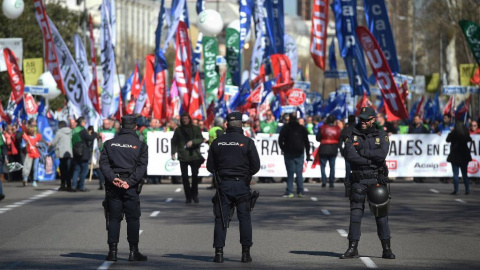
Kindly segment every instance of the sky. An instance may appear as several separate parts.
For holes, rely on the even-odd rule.
[[[289,0],[284,0],[284,13],[289,15],[292,16],[296,15],[297,11],[297,1]]]

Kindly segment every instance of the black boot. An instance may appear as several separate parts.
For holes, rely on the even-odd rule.
[[[386,240],[381,240],[381,242],[383,250],[382,258],[389,259],[395,259],[395,256],[392,251],[390,247],[390,239]]]
[[[357,258],[359,257],[358,252],[358,241],[352,240],[349,241],[349,246],[347,250],[344,254],[340,256],[340,259]]]
[[[110,244],[109,245],[109,252],[106,258],[106,261],[117,261],[117,243],[112,243]]]
[[[242,255],[241,262],[252,262],[252,259],[250,255],[250,247],[248,246],[242,245]]]
[[[222,263],[224,262],[223,255],[223,248],[219,247],[221,248],[215,248],[215,256],[213,261],[217,263]]]
[[[130,250],[129,257],[129,261],[145,261],[147,260],[147,256],[145,256],[139,252],[138,245],[139,244],[130,244]]]

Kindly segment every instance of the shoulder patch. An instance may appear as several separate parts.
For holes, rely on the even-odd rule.
[[[387,134],[385,137],[386,142],[389,142],[389,136]]]
[[[375,144],[379,145],[380,143],[380,138],[375,138]]]
[[[358,139],[357,135],[354,135],[353,140],[355,142],[357,142]]]
[[[349,138],[347,136],[344,141],[346,144],[348,142]]]

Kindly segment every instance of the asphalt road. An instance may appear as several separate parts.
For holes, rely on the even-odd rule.
[[[252,215],[254,234],[252,252],[253,263],[247,264],[240,263],[241,247],[239,240],[238,223],[234,218],[228,231],[224,264],[213,264],[213,219],[211,199],[213,191],[207,189],[208,184],[200,185],[200,204],[185,205],[182,185],[145,185],[141,197],[142,215],[141,220],[140,251],[149,257],[147,262],[129,262],[126,235],[126,222],[122,223],[121,242],[119,246],[119,261],[112,264],[104,262],[107,250],[105,222],[101,205],[104,193],[96,189],[99,183],[94,180],[86,185],[92,191],[84,193],[72,193],[55,191],[58,182],[42,182],[36,189],[31,186],[22,187],[20,182],[4,183],[6,199],[0,202],[0,269],[135,269],[244,269],[359,269],[374,268],[397,269],[480,269],[479,242],[480,236],[479,185],[471,185],[471,195],[463,195],[463,184],[460,189],[461,195],[454,196],[449,194],[453,188],[452,184],[434,183],[393,183],[391,187],[393,199],[391,204],[390,227],[392,234],[392,247],[397,259],[387,260],[381,258],[382,249],[377,236],[374,217],[367,210],[363,219],[361,240],[359,245],[360,259],[339,260],[339,256],[346,250],[349,213],[348,202],[343,196],[343,184],[336,184],[336,188],[321,188],[320,184],[305,184],[308,191],[304,198],[283,198],[285,184],[257,184],[252,187],[260,191],[261,196]]]

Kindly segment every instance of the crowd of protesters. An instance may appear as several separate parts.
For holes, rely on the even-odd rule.
[[[96,133],[93,127],[86,127],[85,117],[70,119],[69,123],[62,121],[58,122],[58,128],[51,143],[46,143],[39,132],[36,119],[32,118],[20,125],[4,125],[0,143],[0,168],[2,175],[2,181],[22,181],[23,185],[37,186],[36,172],[40,155],[38,144],[42,143],[54,151],[59,163],[60,190],[73,191],[86,191],[85,180],[90,170],[89,165],[96,140],[100,151],[104,142],[119,133],[120,122],[106,118]],[[347,175],[343,176],[335,176],[335,159],[339,149],[342,154],[342,140],[355,125],[355,116],[350,116],[347,123],[332,116],[325,117],[315,116],[298,117],[294,114],[285,114],[276,119],[273,112],[269,109],[261,120],[253,114],[243,120],[244,135],[253,138],[259,133],[279,134],[289,123],[293,123],[279,140],[283,140],[282,149],[286,154],[285,163],[288,168],[287,192],[290,197],[292,193],[293,174],[297,173],[297,178],[303,179],[295,162],[300,156],[298,151],[306,142],[300,142],[296,148],[292,149],[287,145],[292,136],[290,133],[296,134],[299,126],[306,130],[306,134],[315,135],[320,144],[317,158],[321,161],[321,180],[323,188],[328,184],[324,166],[329,162],[330,170],[328,185],[333,188],[335,178],[349,177],[348,170],[349,166],[346,162]],[[215,118],[209,131],[204,121],[191,118],[187,113],[167,121],[164,125],[156,118],[148,119],[139,116],[137,132],[141,140],[147,141],[149,131],[174,131],[172,142],[172,158],[180,161],[182,176],[170,176],[172,183],[184,183],[186,200],[198,202],[198,183],[202,182],[197,170],[203,159],[198,150],[200,143],[210,143],[226,129],[222,118]],[[443,115],[443,121],[424,122],[420,116],[415,116],[410,123],[396,121],[390,123],[382,112],[376,115],[376,124],[390,134],[450,134],[448,138],[452,148],[448,161],[452,162],[455,186],[453,194],[457,194],[459,173],[461,170],[467,194],[469,193],[469,182],[465,168],[472,157],[462,153],[472,134],[480,134],[477,120],[468,120],[467,125],[460,121],[454,121],[450,115]],[[3,171],[3,164],[18,163],[23,165],[23,170],[8,173]],[[93,173],[99,180],[99,189],[103,189],[104,178],[97,166],[93,168]],[[154,175],[148,175],[148,183],[157,184],[161,182],[161,177]],[[258,182],[276,182],[270,177],[261,177]],[[189,165],[193,173],[191,184],[188,173]],[[297,193],[303,194],[303,185],[297,187]],[[209,138],[204,138],[200,132],[209,132]],[[0,183],[0,200],[4,198],[2,187]],[[311,153],[307,150],[306,157],[310,158]]]

